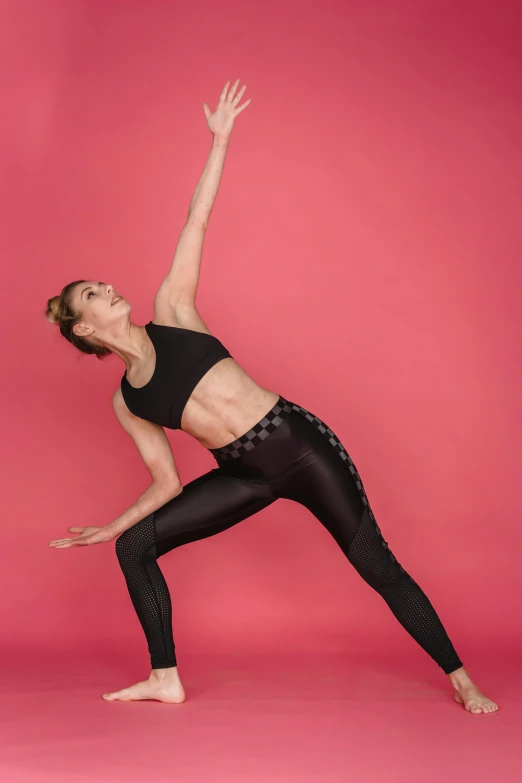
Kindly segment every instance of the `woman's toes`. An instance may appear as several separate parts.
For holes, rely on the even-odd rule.
[[[475,687],[462,694],[455,690],[454,696],[458,704],[463,704],[466,710],[474,714],[489,713],[498,710],[498,705],[486,697]]]
[[[122,691],[107,693],[108,694],[103,694],[103,698],[107,700],[115,700],[120,699],[125,697],[125,692],[123,689]]]
[[[459,704],[463,704],[466,710],[477,715],[483,712],[496,712],[498,709],[498,704],[484,696],[476,686],[470,688],[466,688],[460,693],[456,688],[454,693],[455,701]]]

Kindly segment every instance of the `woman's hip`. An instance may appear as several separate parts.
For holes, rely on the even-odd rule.
[[[351,460],[339,438],[325,422],[310,411],[280,395],[278,400],[269,412],[247,432],[225,446],[209,450],[222,470],[230,475],[243,478],[261,478],[269,481],[289,472],[298,469],[307,456],[315,452],[322,452],[350,464]]]

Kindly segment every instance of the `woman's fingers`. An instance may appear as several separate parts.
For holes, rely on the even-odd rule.
[[[85,526],[83,527],[71,527],[67,528],[68,532],[81,534],[71,538],[71,537],[53,540],[54,541],[49,542],[49,546],[59,547],[81,545],[88,543],[91,536],[97,534],[102,529],[97,526]]]
[[[248,106],[251,101],[250,97],[242,106],[237,109],[236,108],[236,112],[235,116],[236,116]]]
[[[59,539],[49,542],[49,546],[62,546],[66,545],[70,546],[75,544],[75,543],[85,539],[83,536],[78,536],[74,538],[65,538]]]
[[[246,88],[246,85],[243,85],[243,86],[237,95],[232,102],[232,107],[236,108]]]
[[[246,85],[244,84],[236,96],[235,95],[236,90],[240,82],[239,77],[234,83],[229,92],[230,79],[225,85],[220,96],[220,102],[227,102],[235,109],[236,109],[246,89]],[[249,99],[236,111],[236,116],[250,103],[251,99]],[[203,107],[207,118],[211,113],[207,106],[204,102]]]
[[[230,79],[226,84],[220,96],[220,100],[223,101],[227,100],[226,99],[228,87],[230,83]]]
[[[237,79],[230,91],[227,100],[231,103],[238,85],[240,81],[241,80]]]
[[[77,539],[68,537],[70,538],[65,538],[54,540],[49,542],[48,546],[60,547],[66,545],[71,546],[69,545]],[[66,531],[73,533],[77,533],[81,534],[85,529],[84,527],[69,527]]]

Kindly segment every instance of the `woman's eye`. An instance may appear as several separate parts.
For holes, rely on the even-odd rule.
[[[87,299],[89,299],[90,295],[94,293],[93,292],[89,292],[88,297],[87,295]]]

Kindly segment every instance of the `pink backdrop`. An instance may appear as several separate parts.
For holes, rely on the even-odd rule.
[[[489,650],[492,661],[522,642],[520,615],[520,374],[521,197],[520,6],[518,2],[263,2],[24,2],[2,3],[3,107],[8,113],[2,128],[2,413],[4,522],[2,529],[3,642],[21,655],[96,652],[106,660],[133,662],[147,674],[148,652],[111,543],[78,549],[47,549],[71,525],[106,525],[133,503],[146,487],[150,476],[112,411],[111,396],[125,368],[116,357],[104,363],[77,353],[42,315],[47,300],[71,280],[83,278],[108,281],[132,303],[135,324],[152,319],[154,295],[167,270],[211,142],[201,103],[214,107],[225,81],[239,77],[253,103],[237,119],[204,248],[198,306],[208,325],[255,380],[318,414],[337,432],[361,473],[376,518],[395,555],[431,598],[465,664]],[[298,504],[282,500],[230,530],[171,552],[160,561],[171,590],[179,668],[194,652],[286,648],[337,652],[376,648],[417,661],[428,673],[435,665],[396,622],[385,603],[359,577],[318,521]],[[210,454],[184,433],[167,431],[184,484],[216,465]]]

